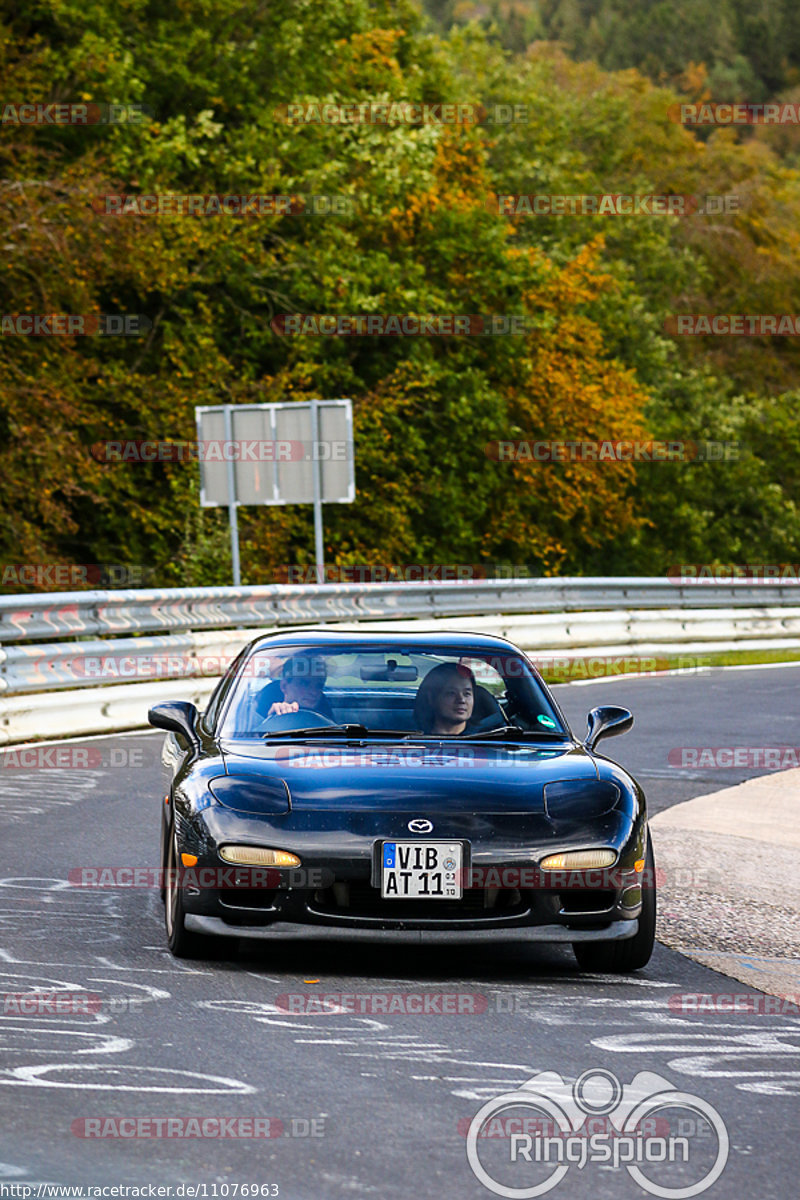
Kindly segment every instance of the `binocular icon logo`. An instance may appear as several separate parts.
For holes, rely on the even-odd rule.
[[[553,1071],[533,1075],[517,1090],[500,1095],[486,1102],[473,1117],[467,1135],[467,1159],[476,1178],[495,1195],[514,1200],[531,1200],[554,1189],[573,1167],[580,1172],[590,1163],[617,1170],[622,1166],[647,1193],[669,1200],[687,1200],[704,1192],[719,1178],[727,1162],[730,1142],[725,1124],[719,1113],[702,1098],[678,1090],[665,1078],[650,1071],[640,1072],[625,1086],[611,1071],[592,1068],[571,1084]]]

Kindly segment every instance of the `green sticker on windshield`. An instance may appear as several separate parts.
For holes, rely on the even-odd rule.
[[[548,716],[544,715],[539,715],[537,719],[540,723],[550,728],[555,729],[557,728],[556,722]]]

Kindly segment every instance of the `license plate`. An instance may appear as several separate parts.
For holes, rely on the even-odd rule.
[[[462,880],[463,844],[456,842],[387,842],[382,842],[381,857],[381,898],[414,899],[460,899],[463,893]]]

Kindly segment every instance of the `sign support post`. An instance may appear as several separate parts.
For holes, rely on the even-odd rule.
[[[311,427],[312,432],[311,445],[314,501],[314,512],[315,550],[317,580],[318,584],[323,583],[325,578],[323,529],[321,469],[318,449],[320,445],[319,432],[319,409],[317,400],[312,400],[310,405]]]
[[[236,492],[234,463],[231,450],[227,455],[227,476],[228,504],[231,544],[233,585],[237,587],[241,586],[240,558],[239,547],[237,501]],[[230,448],[233,444],[231,407],[227,405],[223,408],[225,431],[225,440]]]

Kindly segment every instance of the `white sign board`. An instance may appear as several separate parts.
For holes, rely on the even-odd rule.
[[[347,503],[355,500],[354,455],[351,400],[340,399],[266,404],[197,407],[196,411],[202,506],[263,505],[314,503]],[[315,464],[318,468],[319,498],[315,489]],[[234,495],[230,494],[231,475]]]
[[[202,507],[227,506],[229,510],[234,586],[241,585],[237,509],[241,505],[313,504],[318,582],[324,580],[322,503],[354,502],[355,494],[352,401],[346,399],[196,407]]]

